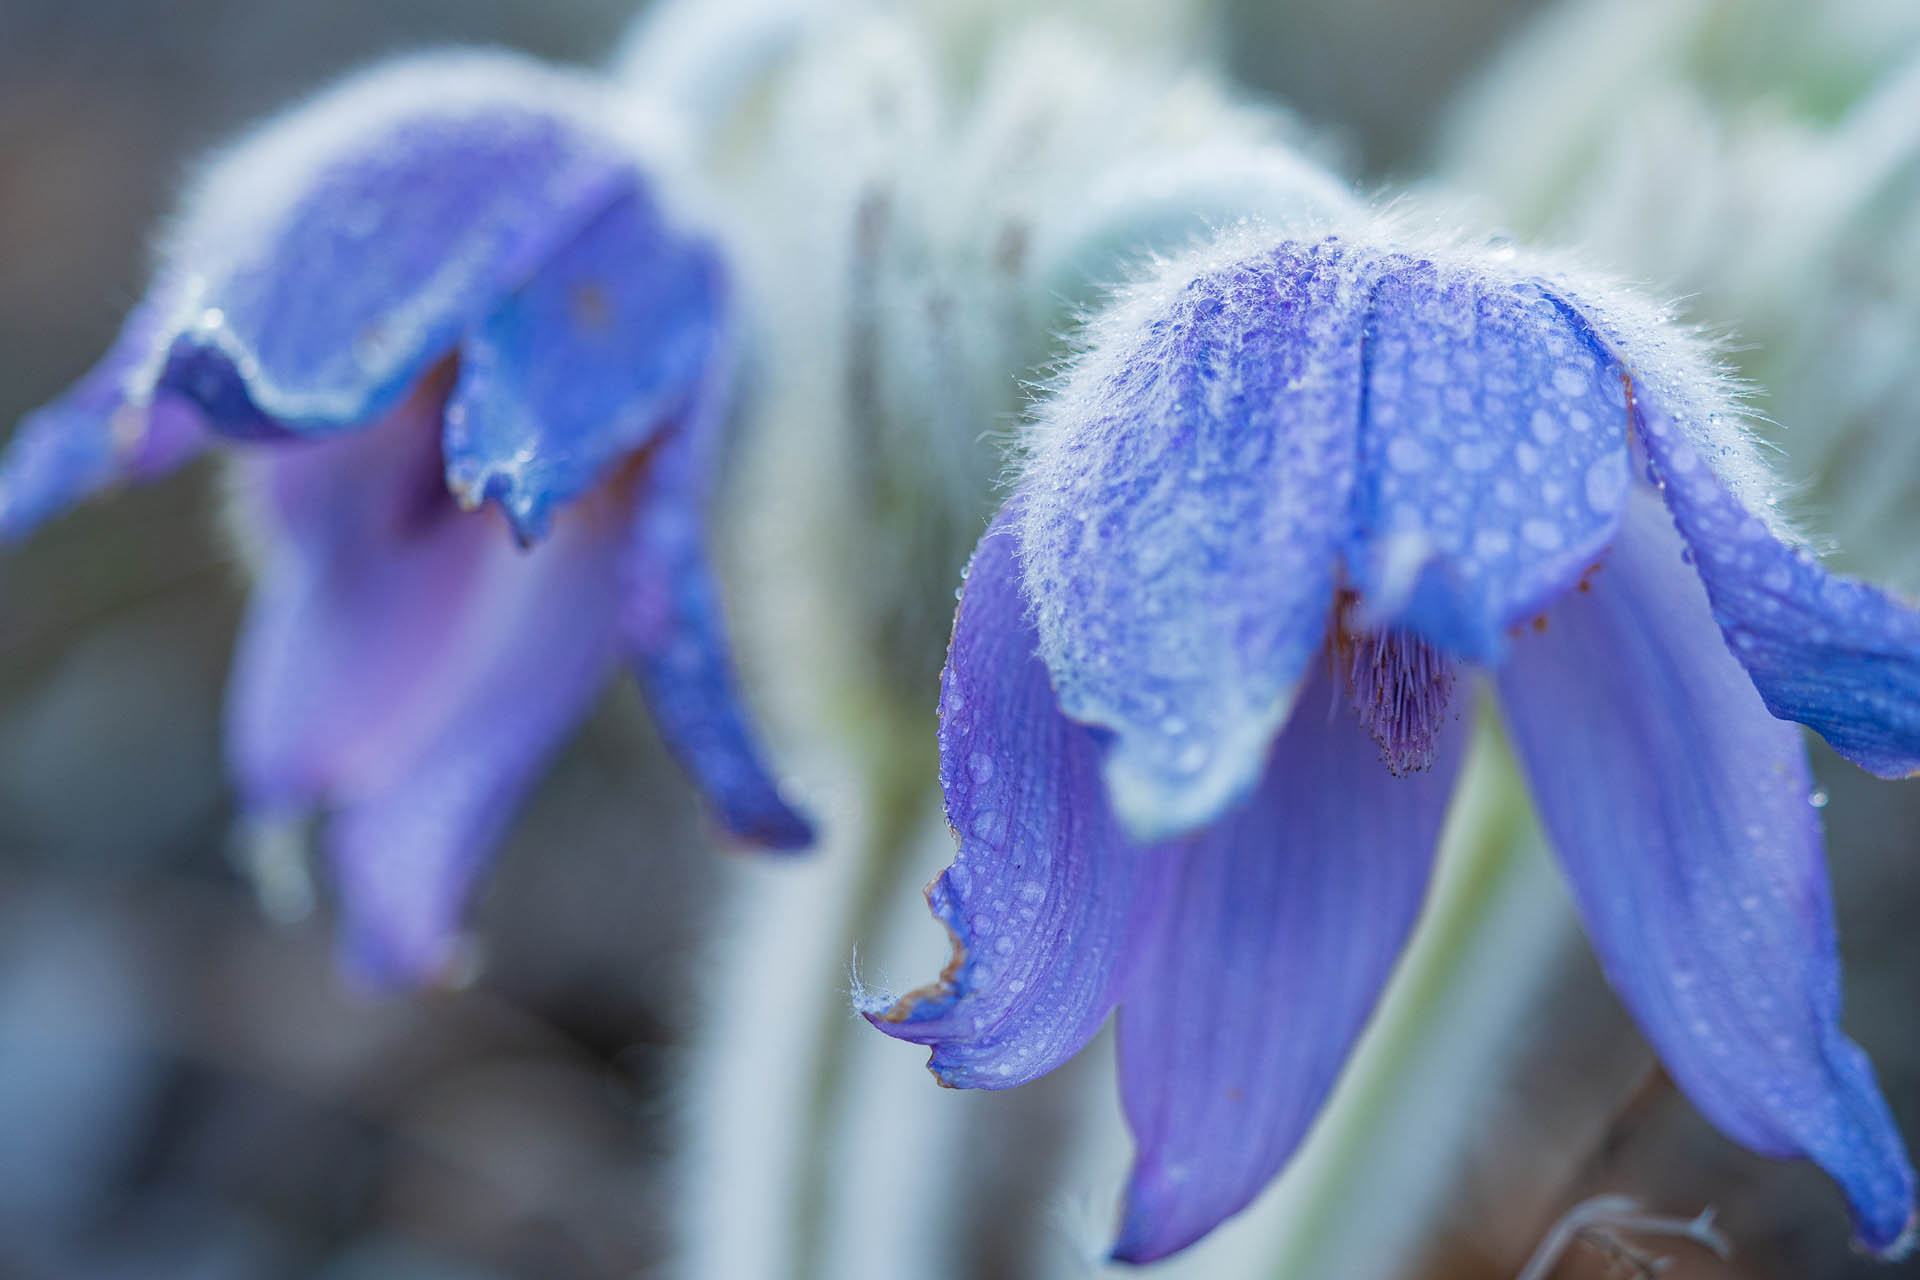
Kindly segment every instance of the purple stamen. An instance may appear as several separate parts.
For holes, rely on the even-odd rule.
[[[1339,636],[1339,656],[1346,658],[1345,685],[1350,705],[1381,750],[1383,762],[1395,776],[1426,771],[1434,762],[1434,744],[1448,709],[1454,676],[1453,663],[1425,641],[1406,632],[1388,631]]]

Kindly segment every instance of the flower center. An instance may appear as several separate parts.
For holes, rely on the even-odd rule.
[[[1328,649],[1334,675],[1343,682],[1349,704],[1380,749],[1382,761],[1396,777],[1430,768],[1435,758],[1434,744],[1448,710],[1454,679],[1454,663],[1424,640],[1403,631],[1355,631],[1348,626],[1356,601],[1343,597]]]

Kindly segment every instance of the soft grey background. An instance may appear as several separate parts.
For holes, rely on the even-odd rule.
[[[692,802],[624,689],[592,721],[523,817],[475,914],[488,962],[473,988],[376,1006],[343,994],[330,977],[325,921],[269,925],[229,861],[218,743],[221,680],[243,590],[211,527],[214,484],[206,466],[56,523],[0,568],[0,1277],[603,1277],[645,1273],[661,1263],[676,1044],[687,1023],[687,954],[702,932],[716,881]],[[500,42],[557,58],[597,59],[625,21],[625,0],[339,0],[323,5],[240,0],[0,0],[0,425],[54,394],[100,351],[143,282],[145,244],[194,153],[370,56],[449,41]],[[1514,1152],[1553,1139],[1557,1119],[1603,1107],[1624,1075],[1634,1103],[1600,1116],[1600,1143],[1558,1153],[1567,1202],[1595,1190],[1631,1189],[1676,1210],[1718,1201],[1745,1250],[1736,1268],[1687,1263],[1673,1275],[1920,1276],[1920,1268],[1845,1267],[1837,1199],[1816,1175],[1747,1158],[1710,1133],[1649,1067],[1582,948],[1571,947],[1559,1013],[1527,1049],[1513,1110],[1462,1179],[1458,1219],[1434,1239],[1429,1275],[1498,1277],[1547,1225],[1506,1212]],[[1229,0],[1234,69],[1330,131],[1363,183],[1417,173],[1438,104],[1526,5],[1515,0],[1308,0],[1288,5]],[[1909,1135],[1920,1135],[1913,804],[1820,758],[1830,781],[1854,1028],[1876,1055]],[[1632,1274],[1599,1250],[1586,1249],[1561,1275]]]

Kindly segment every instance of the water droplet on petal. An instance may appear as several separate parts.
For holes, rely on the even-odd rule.
[[[972,834],[982,840],[996,845],[1005,839],[1007,828],[1006,816],[996,809],[985,809],[978,812],[973,819],[971,825]]]
[[[1588,468],[1584,483],[1586,498],[1590,507],[1598,514],[1610,514],[1620,509],[1628,484],[1628,470],[1622,457],[1615,455],[1599,459]]]
[[[1523,522],[1520,533],[1527,543],[1542,550],[1555,550],[1562,544],[1563,536],[1558,526],[1549,521],[1537,517]]]
[[[1417,440],[1407,436],[1398,436],[1389,443],[1386,451],[1388,464],[1395,470],[1410,473],[1421,471],[1429,464],[1426,450]]]

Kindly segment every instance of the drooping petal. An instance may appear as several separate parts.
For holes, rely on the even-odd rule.
[[[202,420],[190,404],[169,393],[154,394],[153,384],[178,302],[177,290],[163,279],[129,316],[109,352],[63,396],[24,417],[0,462],[0,542],[23,538],[52,516],[116,483],[157,479],[194,457],[206,441]]]
[[[462,342],[460,376],[448,409],[445,448],[449,485],[470,505],[497,500],[525,541],[542,536],[555,508],[581,494],[619,458],[641,446],[666,420],[717,414],[720,385],[726,321],[725,275],[715,247],[671,231],[645,190],[636,185],[570,239]]]
[[[928,889],[929,905],[953,937],[954,956],[939,980],[896,1001],[873,1000],[863,1012],[888,1035],[931,1047],[930,1069],[948,1087],[1008,1088],[1033,1079],[1071,1058],[1103,1024],[1146,938],[1165,882],[1176,861],[1171,849],[1136,846],[1126,838],[1105,801],[1092,734],[1058,712],[1021,591],[1013,529],[1019,516],[1011,503],[982,539],[973,557],[942,682],[940,752],[948,819],[960,840],[958,858]]]
[[[1396,778],[1382,763],[1377,745],[1343,703],[1331,707],[1324,681],[1313,683],[1280,737],[1260,786],[1242,809],[1167,854],[1179,865],[1166,881],[1171,901],[1122,996],[1119,1030],[1122,1097],[1138,1149],[1115,1255],[1143,1263],[1183,1248],[1247,1205],[1287,1162],[1324,1102],[1404,945],[1425,894],[1432,859],[1469,726],[1457,709],[1443,728],[1432,769]]]
[[[1859,1237],[1877,1251],[1890,1248],[1912,1221],[1914,1174],[1865,1055],[1840,1031],[1840,981],[1819,825],[1808,800],[1811,783],[1799,730],[1771,716],[1715,628],[1707,599],[1656,499],[1636,491],[1618,544],[1586,592],[1573,592],[1550,614],[1546,630],[1517,642],[1500,680],[1508,721],[1545,824],[1560,854],[1603,968],[1681,1088],[1728,1136],[1765,1155],[1817,1161],[1847,1193]]]
[[[508,55],[458,54],[400,62],[350,81],[265,129],[224,158],[192,202],[172,254],[195,278],[190,319],[173,344],[160,384],[199,404],[215,429],[233,435],[323,434],[356,428],[386,412],[429,364],[451,351],[461,333],[635,181],[630,159],[591,125],[592,91],[575,78]]]
[[[1828,571],[1808,549],[1788,545],[1742,505],[1662,404],[1642,390],[1633,406],[1650,467],[1677,527],[1692,549],[1717,623],[1772,714],[1812,727],[1846,758],[1882,777],[1904,777],[1920,772],[1920,608],[1858,580]]]
[[[1090,352],[1049,405],[1022,491],[1027,501],[1018,525],[1028,595],[1034,601],[1040,645],[1066,715],[1106,732],[1105,774],[1114,807],[1137,836],[1157,839],[1211,821],[1253,786],[1330,618],[1339,548],[1347,535],[1361,392],[1361,326],[1370,268],[1337,241],[1285,244],[1201,268],[1176,264],[1094,325]]]
[[[610,604],[617,589],[614,567],[619,525],[612,511],[570,513],[541,547],[522,553],[491,519],[487,555],[475,573],[457,641],[404,748],[401,741],[378,773],[337,791],[326,841],[341,893],[346,959],[355,972],[378,983],[411,983],[443,971],[471,885],[521,800],[592,704],[612,665],[615,647]]]
[[[1628,459],[1623,391],[1613,363],[1595,355],[1539,286],[1500,278],[1482,268],[1402,258],[1375,283],[1369,303],[1355,541],[1349,569],[1366,618],[1407,628],[1454,656],[1494,663],[1504,651],[1507,629],[1576,581],[1613,536],[1626,490]]]
[[[267,546],[265,565],[236,657],[228,702],[230,760],[246,809],[281,813],[320,805],[333,814],[326,839],[340,881],[349,963],[364,976],[380,982],[418,981],[445,963],[467,887],[516,802],[589,705],[613,663],[622,503],[599,493],[560,520],[551,539],[532,551],[517,550],[500,517],[459,512],[440,481],[437,410],[449,382],[444,371],[380,426],[353,437],[260,448],[245,459],[242,498]]]
[[[661,735],[729,834],[769,849],[797,849],[812,843],[811,825],[787,803],[762,760],[735,678],[720,599],[707,552],[704,479],[698,421],[672,425],[642,459],[620,571],[618,631]]]
[[[247,448],[234,456],[234,493],[243,534],[260,542],[262,564],[235,655],[227,706],[229,762],[245,806],[257,810],[303,809],[322,803],[344,782],[375,774],[390,754],[386,739],[396,727],[411,724],[442,656],[459,642],[465,596],[502,529],[495,520],[462,517],[442,483],[438,443],[440,413],[451,372],[443,369],[381,423],[351,437]]]

